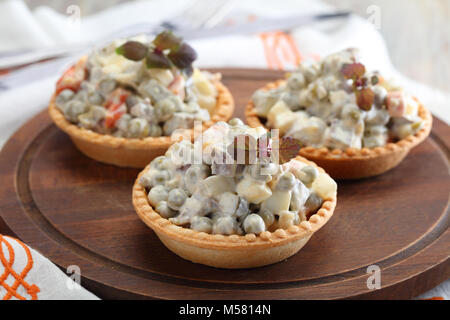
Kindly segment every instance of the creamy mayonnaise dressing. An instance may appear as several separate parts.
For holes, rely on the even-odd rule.
[[[168,219],[175,224],[208,233],[230,235],[251,233],[258,234],[267,230],[271,231],[281,228],[285,229],[300,223],[317,211],[325,200],[335,195],[337,187],[335,182],[326,174],[318,171],[315,167],[296,160],[292,160],[282,165],[268,162],[262,162],[258,159],[251,164],[238,164],[227,151],[238,135],[249,135],[258,139],[267,133],[263,128],[250,128],[237,119],[233,119],[229,123],[219,122],[204,132],[201,138],[194,142],[184,141],[172,145],[164,155],[153,160],[148,169],[141,177],[140,182],[148,191],[148,201],[161,216]]]
[[[129,60],[116,53],[115,49],[123,44],[126,40],[117,40],[107,46],[93,51],[90,55],[68,71],[60,80],[57,87],[56,105],[63,113],[67,120],[81,127],[105,134],[110,134],[118,137],[135,138],[166,136],[170,135],[178,128],[192,128],[195,120],[208,121],[216,106],[217,91],[214,82],[218,80],[218,76],[195,69],[192,75],[188,76],[174,67],[170,69],[151,69],[147,68],[144,61],[135,61]],[[136,37],[131,40],[147,43],[146,37]]]
[[[395,141],[416,133],[423,126],[423,121],[418,115],[419,102],[388,81],[384,80],[377,72],[366,71],[360,81],[374,93],[373,101],[370,110],[362,110],[358,105],[352,80],[344,77],[342,71],[344,66],[358,62],[357,51],[353,49],[348,49],[328,56],[319,62],[308,65],[300,65],[299,69],[288,76],[285,84],[270,90],[259,90],[255,92],[252,99],[258,116],[267,119],[267,126],[271,128],[279,128],[281,134],[299,139],[304,145],[316,147],[327,147],[331,149],[361,148],[366,147],[371,148],[385,145],[389,141]]]

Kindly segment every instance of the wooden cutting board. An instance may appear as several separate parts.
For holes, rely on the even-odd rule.
[[[131,187],[139,170],[124,169],[98,163],[82,155],[73,145],[68,137],[54,126],[45,110],[20,129],[5,146],[0,155],[0,231],[19,238],[46,256],[64,270],[71,265],[80,266],[83,286],[102,298],[221,299],[325,299],[348,298],[411,298],[435,286],[450,276],[449,256],[450,252],[449,210],[450,180],[449,168],[450,146],[450,127],[436,118],[430,138],[413,150],[400,166],[381,176],[357,181],[339,181],[338,204],[334,216],[310,241],[298,254],[281,263],[256,269],[238,270],[222,270],[188,262],[173,254],[162,245],[153,232],[142,223],[134,212],[131,201]],[[258,70],[222,69],[225,84],[229,87],[236,100],[236,116],[243,117],[243,108],[254,90],[267,82],[283,76],[280,72]],[[381,290],[372,290],[367,287],[367,267],[375,264],[381,268]]]

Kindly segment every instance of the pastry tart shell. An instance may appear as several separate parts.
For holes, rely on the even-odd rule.
[[[334,179],[356,179],[369,177],[379,175],[399,165],[412,148],[416,146],[426,139],[430,133],[432,126],[432,117],[430,112],[421,104],[419,104],[419,115],[424,121],[423,127],[415,134],[407,137],[394,143],[388,143],[383,147],[357,149],[353,148],[348,148],[345,150],[322,148],[306,147],[300,148],[299,155],[304,157],[314,162],[321,167]],[[253,102],[249,101],[246,107],[245,112],[246,120],[249,126],[254,127],[264,126],[256,112]],[[266,85],[264,89],[268,90],[275,88],[284,83],[284,79]]]
[[[139,139],[129,138],[115,137],[111,135],[97,133],[93,131],[78,126],[69,122],[55,104],[55,95],[53,95],[49,107],[49,114],[55,124],[62,130],[68,134],[75,145],[83,154],[97,161],[122,167],[143,168],[153,159],[158,156],[163,155],[174,142],[170,136],[154,137],[148,137]],[[215,111],[211,118],[211,120],[203,123],[203,131],[211,126],[216,122],[221,121],[228,121],[232,116],[234,109],[234,100],[229,90],[220,82],[215,82],[218,93]],[[193,128],[185,130],[193,137]]]
[[[336,204],[336,194],[324,201],[320,209],[307,220],[288,229],[278,229],[273,232],[266,231],[258,235],[252,234],[240,235],[213,235],[178,226],[159,215],[148,202],[146,190],[139,182],[140,177],[147,170],[143,170],[138,177],[133,188],[132,201],[137,214],[144,223],[154,231],[164,245],[170,250],[184,259],[197,263],[219,268],[233,269],[258,267],[273,264],[284,260],[295,254],[306,244],[313,234],[326,224],[333,214]],[[299,156],[295,159],[315,166],[315,164]],[[324,169],[318,168],[321,173]]]

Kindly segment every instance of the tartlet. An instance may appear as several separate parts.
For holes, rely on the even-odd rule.
[[[149,137],[137,139],[130,138],[116,137],[110,135],[102,134],[83,128],[69,122],[55,105],[54,100],[56,95],[53,95],[49,107],[49,112],[50,116],[56,125],[62,130],[68,134],[75,145],[83,154],[95,160],[105,163],[123,167],[143,168],[153,159],[158,156],[163,154],[174,142],[170,136],[154,137]],[[218,91],[217,102],[215,112],[212,116],[210,121],[203,123],[203,130],[209,127],[215,122],[229,120],[234,110],[234,101],[232,96],[228,89],[220,82],[216,82],[215,85]],[[188,129],[187,133],[193,135],[193,129]]]
[[[348,148],[345,150],[324,148],[316,148],[309,146],[300,148],[299,155],[314,162],[334,178],[339,179],[356,179],[369,177],[379,175],[399,165],[409,152],[413,148],[426,139],[430,133],[432,126],[432,117],[430,112],[421,103],[419,106],[419,116],[423,119],[424,123],[423,127],[416,133],[412,135],[393,143],[388,143],[384,146],[373,148],[364,148],[360,149],[352,148]],[[256,114],[253,102],[249,101],[245,110],[245,116],[247,124],[252,127],[258,127],[262,126],[266,127],[261,118]],[[282,80],[266,84],[265,89],[270,89],[275,88],[285,82]]]
[[[415,97],[408,95],[392,82],[384,80],[377,72],[368,72],[357,59],[357,50],[348,49],[327,57],[322,61],[309,65],[300,65],[299,70],[289,75],[286,80],[279,80],[268,84],[256,92],[246,106],[245,115],[247,123],[252,127],[263,126],[268,129],[280,129],[280,135],[296,138],[302,146],[298,154],[315,162],[334,178],[341,179],[355,179],[369,177],[381,174],[397,166],[405,157],[411,149],[423,141],[429,135],[432,125],[432,115]]]
[[[258,267],[276,263],[286,259],[295,254],[306,244],[313,234],[326,224],[333,214],[337,200],[336,196],[326,199],[319,210],[306,221],[301,222],[298,226],[291,226],[288,230],[278,229],[273,232],[266,231],[257,236],[253,234],[247,234],[243,236],[235,235],[226,236],[218,234],[214,235],[201,232],[175,225],[158,214],[149,203],[145,189],[139,182],[139,178],[144,174],[142,172],[134,184],[132,199],[135,210],[142,221],[153,230],[164,245],[173,252],[186,260],[214,267],[232,269]],[[299,156],[295,159],[315,166],[315,164]],[[319,172],[324,172],[322,168],[318,168]]]
[[[82,57],[79,61],[66,71],[58,81],[49,106],[49,112],[52,119],[58,127],[68,134],[78,149],[87,156],[101,162],[124,167],[143,168],[152,159],[162,154],[182,135],[194,136],[194,126],[197,131],[206,129],[217,121],[227,121],[234,111],[234,102],[229,90],[220,82],[220,74],[212,74],[193,68],[192,64],[197,56],[194,50],[180,38],[168,31],[164,31],[151,41],[146,36],[137,36],[127,40],[123,39],[116,40],[102,48],[96,48],[87,56]]]
[[[174,190],[170,191],[168,199],[161,196],[157,200],[159,192],[152,194],[152,190],[157,188],[164,189],[167,184],[159,185],[153,184],[149,193],[146,181],[152,178],[145,175],[151,171],[164,169],[155,169],[154,164],[149,164],[139,175],[133,187],[133,205],[138,215],[143,222],[154,231],[163,244],[170,250],[186,260],[214,267],[232,269],[258,267],[275,263],[288,258],[298,252],[308,241],[314,233],[327,223],[333,214],[336,204],[336,185],[326,173],[312,162],[298,156],[282,166],[282,175],[300,168],[307,168],[317,171],[317,187],[321,186],[321,203],[312,210],[301,209],[296,213],[305,212],[310,212],[295,223],[291,222],[282,226],[281,216],[287,211],[275,212],[280,215],[276,220],[259,229],[253,225],[246,224],[247,220],[253,220],[264,211],[264,200],[255,210],[262,210],[255,214],[248,210],[241,221],[245,231],[239,231],[240,226],[235,226],[234,231],[223,231],[215,229],[216,225],[220,226],[222,217],[230,217],[225,210],[219,213],[219,218],[206,218],[208,209],[203,210],[199,217],[213,221],[213,228],[194,228],[192,224],[197,217],[190,210],[187,215],[188,221],[181,208],[180,215],[176,216],[165,213],[171,200],[171,195]],[[279,199],[274,193],[284,189],[277,189],[282,180],[279,175],[272,190],[274,196]],[[244,169],[245,175],[238,178],[237,189],[240,198],[239,185],[249,177]],[[202,188],[198,187],[192,194],[192,198],[196,197],[196,192]],[[209,178],[218,177],[214,174],[203,180],[205,184]],[[305,197],[302,203],[301,208],[308,203]],[[170,158],[172,153],[170,148],[166,155]],[[238,220],[240,216],[237,210],[234,216]],[[160,160],[158,166],[162,164],[164,160]],[[269,194],[268,202],[272,199]],[[294,210],[291,203],[290,210]],[[188,203],[189,198],[183,202]],[[190,228],[185,225],[190,223]],[[189,175],[183,172],[183,176]],[[315,182],[312,179],[313,188]]]

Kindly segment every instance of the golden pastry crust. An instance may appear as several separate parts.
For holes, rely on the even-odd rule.
[[[416,146],[427,138],[432,128],[432,117],[430,112],[421,104],[419,106],[419,115],[424,121],[423,127],[415,134],[405,138],[395,143],[389,143],[382,147],[357,149],[353,148],[348,148],[344,150],[335,149],[331,150],[325,147],[321,148],[307,147],[301,148],[299,152],[300,155],[314,162],[321,167],[332,177],[336,179],[356,179],[374,176],[381,174],[399,165],[412,148]],[[247,105],[245,111],[246,120],[249,126],[254,127],[264,126],[257,115],[252,101],[250,100]],[[275,88],[284,83],[284,80],[280,80],[268,84],[262,89],[269,90]]]
[[[139,182],[140,178],[146,169],[138,177],[134,185],[132,199],[135,210],[143,222],[153,230],[164,244],[172,251],[183,258],[191,261],[215,267],[232,269],[257,267],[275,263],[286,259],[299,251],[307,242],[314,232],[318,231],[332,217],[337,201],[336,194],[324,201],[320,209],[306,221],[304,221],[297,226],[291,226],[288,230],[278,229],[273,232],[266,231],[257,236],[253,234],[247,234],[243,236],[235,235],[213,235],[178,226],[159,215],[149,204],[145,188]],[[317,167],[314,163],[299,156],[295,159]],[[318,168],[319,172],[324,172],[322,168]]]
[[[109,135],[97,133],[91,130],[81,128],[76,125],[69,122],[55,104],[55,95],[53,95],[49,107],[49,113],[53,121],[58,127],[69,135],[76,146],[82,153],[89,157],[101,162],[123,167],[143,168],[153,159],[158,156],[163,155],[174,142],[169,136],[155,137],[148,137],[140,139],[116,137]],[[215,113],[211,116],[211,120],[203,123],[203,131],[219,121],[226,121],[230,119],[234,110],[234,101],[232,96],[228,89],[220,82],[214,82],[218,92]],[[193,129],[188,129],[187,131],[193,136]]]

